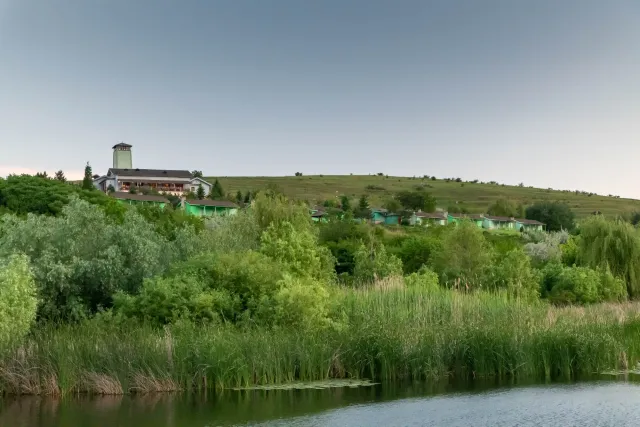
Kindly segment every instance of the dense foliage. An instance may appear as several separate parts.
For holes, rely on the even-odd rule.
[[[536,203],[526,208],[525,214],[527,219],[537,220],[545,224],[548,231],[556,231],[565,230],[572,231],[575,227],[575,215],[567,204],[558,202],[549,202],[545,201]]]
[[[19,340],[26,335],[35,319],[37,304],[36,289],[31,271],[29,269],[28,259],[24,256],[11,256],[5,265],[0,265],[0,346],[15,340]]]

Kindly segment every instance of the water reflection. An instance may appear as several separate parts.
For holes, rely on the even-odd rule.
[[[510,425],[570,425],[570,419],[559,419],[555,412],[571,414],[582,422],[581,426],[598,425],[640,425],[640,409],[634,410],[640,397],[640,387],[630,383],[610,382],[587,383],[575,385],[529,386],[525,384],[502,384],[490,382],[450,383],[432,384],[388,384],[371,387],[316,390],[260,391],[227,392],[204,395],[174,394],[158,394],[133,397],[69,397],[58,399],[32,397],[10,398],[0,401],[0,426],[24,427],[101,426],[142,427],[204,427],[258,424],[273,426],[351,425],[355,426],[382,425],[474,425],[487,426]],[[609,418],[604,419],[596,414],[589,415],[601,424],[583,424],[588,421],[579,417],[580,413],[588,413],[595,407]],[[626,420],[618,420],[615,410],[610,408],[616,408],[636,424],[625,424]],[[552,416],[550,424],[544,424],[546,415]],[[608,396],[608,400],[598,400],[596,396]]]

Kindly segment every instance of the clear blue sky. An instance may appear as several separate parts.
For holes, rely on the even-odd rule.
[[[90,160],[95,172],[104,173],[111,164],[111,146],[122,140],[133,145],[134,166],[144,168],[202,169],[207,175],[242,175],[341,174],[437,175],[568,189],[580,189],[640,198],[640,0],[487,0],[483,1],[273,0],[0,0],[0,175],[13,171],[62,169],[73,176]]]

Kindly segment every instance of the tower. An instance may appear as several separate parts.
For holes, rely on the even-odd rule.
[[[113,169],[132,169],[132,155],[131,150],[132,146],[128,144],[122,142],[113,146]]]

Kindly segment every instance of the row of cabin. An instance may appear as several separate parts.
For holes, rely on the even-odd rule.
[[[199,200],[191,200],[185,199],[181,201],[180,206],[188,214],[196,216],[206,216],[204,217],[217,216],[232,215],[236,214],[239,208],[237,205],[231,202],[222,200],[211,200],[207,199]],[[156,206],[163,209],[172,203],[167,198],[161,195],[152,195],[134,194],[123,192],[115,192],[110,195],[119,202],[128,205],[147,205]]]
[[[415,212],[409,222],[413,225],[444,225],[452,223],[457,223],[463,220],[471,221],[481,228],[486,229],[498,229],[520,231],[543,231],[546,225],[541,222],[534,220],[510,217],[504,217],[482,214],[449,214],[446,212],[435,212],[433,213]]]
[[[488,229],[500,229],[522,231],[539,231],[544,230],[544,224],[538,221],[526,219],[503,217],[482,214],[464,215],[450,214],[446,212],[434,212],[430,213],[418,211],[414,213],[409,220],[410,225],[426,226],[435,225],[445,225],[458,222],[462,220],[473,221],[479,228]],[[374,224],[393,225],[397,225],[401,224],[402,219],[401,215],[386,210],[382,208],[372,208],[371,213],[370,222]],[[327,213],[322,208],[315,208],[311,210],[311,217],[314,222],[327,222]]]

